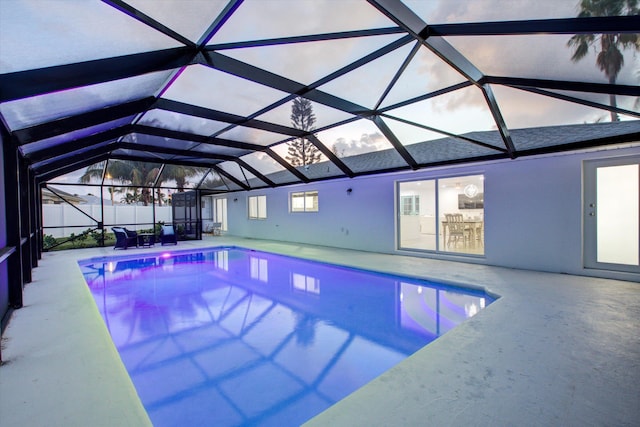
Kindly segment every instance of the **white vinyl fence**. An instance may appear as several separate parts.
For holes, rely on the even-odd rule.
[[[44,234],[56,237],[66,237],[72,233],[79,234],[89,228],[94,228],[97,224],[82,213],[83,211],[97,221],[103,220],[106,232],[111,232],[110,227],[114,225],[124,225],[133,230],[151,228],[153,223],[153,206],[123,205],[104,206],[104,220],[102,218],[100,205],[76,205],[72,206],[67,204],[44,204],[43,209],[43,227],[63,227],[61,228],[44,228]],[[155,206],[155,222],[171,223],[172,219],[172,211],[171,206]],[[127,224],[142,224],[138,226],[132,226]]]

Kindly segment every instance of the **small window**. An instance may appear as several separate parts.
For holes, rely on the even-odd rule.
[[[260,196],[251,196],[248,198],[249,212],[249,219],[267,219],[266,202],[266,198],[265,194]]]
[[[318,191],[309,191],[307,192],[301,192],[291,193],[291,212],[318,212]]]

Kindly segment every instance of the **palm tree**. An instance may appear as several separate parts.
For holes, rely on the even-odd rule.
[[[121,160],[109,160],[106,167],[106,173],[113,180],[122,184],[128,184],[134,187],[133,195],[125,198],[127,203],[132,203],[141,200],[146,207],[151,200],[151,187],[158,173],[159,169],[156,165],[148,162]],[[85,183],[89,183],[92,178],[102,178],[104,168],[104,164],[100,163],[88,167],[78,181]],[[137,194],[140,187],[142,189],[140,195]]]
[[[87,167],[87,168],[82,176],[79,178],[79,182],[87,184],[94,180],[100,180],[101,182],[104,172],[105,162],[100,162]],[[116,192],[112,186],[108,190],[110,194],[111,204],[114,205],[114,192]],[[107,172],[107,178],[110,179],[112,178],[109,172]]]
[[[640,51],[640,39],[637,33],[611,33],[607,34],[576,34],[568,41],[567,46],[576,48],[571,59],[575,62],[579,61],[586,56],[592,45],[598,53],[596,59],[596,64],[608,79],[610,84],[615,84],[618,75],[624,63],[624,57],[621,51],[630,47]],[[635,15],[639,14],[638,0],[581,0],[578,17],[599,17],[629,15]],[[610,105],[615,108],[617,104],[615,94],[610,94]],[[615,111],[611,111],[611,121],[618,121],[619,117]]]
[[[93,180],[91,179],[102,180],[105,165],[104,162],[100,162],[87,167],[87,168],[82,176],[79,178],[79,182],[87,184]]]
[[[202,184],[200,188],[211,189],[216,189],[221,187],[228,188],[225,182],[217,172],[211,171],[207,176],[205,180]]]
[[[195,176],[199,174],[202,168],[183,166],[166,164],[162,172],[158,185],[166,181],[173,180],[176,182],[176,186],[179,192],[183,192],[188,183],[188,178]]]

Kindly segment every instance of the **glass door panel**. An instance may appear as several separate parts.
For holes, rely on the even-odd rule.
[[[215,204],[214,221],[221,223],[221,231],[227,231],[227,198],[215,198]]]
[[[470,175],[439,179],[438,196],[439,220],[440,218],[439,245],[439,251],[480,255],[484,255],[484,175]]]
[[[399,223],[399,247],[404,249],[435,250],[437,233],[436,232],[436,203],[435,180],[425,180],[423,181],[401,182],[398,187],[399,197],[398,213]]]
[[[598,268],[622,271],[640,272],[640,158],[610,159],[585,163],[585,176],[584,241],[585,267]]]

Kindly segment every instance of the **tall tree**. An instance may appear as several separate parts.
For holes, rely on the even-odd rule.
[[[295,138],[295,139],[288,143],[288,149],[286,159],[294,166],[304,166],[319,162],[321,158],[321,153],[318,148],[305,137]],[[291,109],[291,122],[294,128],[311,133],[315,128],[316,118],[313,112],[313,107],[311,101],[301,97],[297,97],[293,101]]]
[[[618,75],[624,64],[624,57],[621,50],[629,48],[640,50],[640,39],[637,33],[609,33],[607,34],[576,34],[567,42],[567,46],[575,48],[571,59],[575,62],[579,61],[585,57],[592,45],[597,53],[596,64],[608,79],[610,84],[615,84]],[[639,14],[638,0],[581,0],[579,4],[580,10],[578,17],[599,17],[629,15],[635,15]],[[615,94],[610,94],[610,106],[616,107],[617,103]],[[611,121],[619,121],[617,112],[611,111]]]
[[[179,192],[184,192],[185,187],[188,185],[188,178],[198,175],[200,171],[200,169],[196,167],[185,166],[175,165],[166,164],[163,170],[162,176],[160,178],[160,182],[164,182],[169,180],[173,180],[176,182],[176,186]]]
[[[151,200],[151,187],[158,172],[156,165],[150,163],[138,161],[116,160],[109,160],[106,168],[106,172],[111,178],[111,179],[124,185],[129,185],[133,186],[133,193],[124,199],[128,203],[133,203],[141,201],[147,206]],[[101,163],[88,167],[78,181],[84,183],[90,183],[92,178],[102,178],[104,165]],[[142,189],[138,194],[138,188]]]

